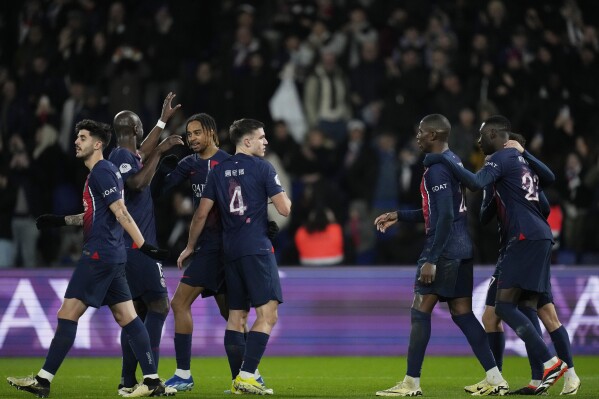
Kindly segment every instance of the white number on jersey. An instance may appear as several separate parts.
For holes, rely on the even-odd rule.
[[[459,211],[460,213],[468,211],[467,210],[466,202],[465,200],[465,196],[462,189],[460,187],[461,197],[461,202],[459,207]]]
[[[538,178],[536,175],[532,175],[527,172],[522,176],[522,188],[526,191],[525,198],[529,201],[539,201],[538,190]]]
[[[230,213],[238,215],[244,215],[245,210],[247,210],[247,206],[244,206],[244,202],[240,186],[236,186],[233,193],[229,206]]]

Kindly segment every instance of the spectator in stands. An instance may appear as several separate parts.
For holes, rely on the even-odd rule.
[[[314,266],[326,266],[340,264],[343,260],[343,235],[341,226],[336,221],[333,212],[329,209],[322,206],[318,206],[311,211],[306,222],[297,231],[295,235],[295,241],[299,254],[300,263],[303,265]]]

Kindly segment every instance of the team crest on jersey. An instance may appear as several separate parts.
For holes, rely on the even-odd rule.
[[[132,169],[132,167],[131,165],[127,163],[124,163],[119,166],[119,171],[124,174],[128,172]]]

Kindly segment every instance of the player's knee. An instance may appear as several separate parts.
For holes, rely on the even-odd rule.
[[[155,313],[157,313],[165,316],[168,314],[170,306],[169,303],[169,299],[166,297],[162,297],[162,298],[155,300],[151,302],[147,305],[149,310]]]
[[[500,332],[504,330],[501,323],[501,319],[496,313],[494,307],[486,307],[482,317],[482,321],[485,331],[490,332]]]
[[[170,302],[170,306],[174,313],[177,314],[185,311],[189,308],[186,303],[186,301],[179,297],[175,295]]]
[[[555,308],[552,304],[547,304],[549,305],[544,306],[538,310],[538,317],[542,322],[548,332],[552,332],[558,329],[562,325],[556,313]]]

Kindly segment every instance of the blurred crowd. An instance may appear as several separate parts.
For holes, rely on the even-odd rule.
[[[27,0],[0,4],[0,266],[54,266],[71,264],[79,255],[82,235],[78,228],[38,232],[34,218],[42,213],[73,214],[82,212],[81,193],[87,170],[74,156],[75,123],[84,117],[110,123],[117,112],[127,109],[140,114],[147,134],[159,118],[163,98],[172,90],[183,107],[168,123],[164,134],[184,134],[185,118],[202,111],[217,119],[223,149],[232,151],[226,131],[232,121],[246,116],[267,123],[268,158],[275,166],[294,204],[291,220],[278,220],[281,230],[274,243],[280,264],[315,264],[306,259],[320,254],[300,254],[297,248],[310,248],[310,234],[318,234],[329,264],[414,264],[424,239],[423,227],[401,224],[381,236],[372,225],[375,215],[395,209],[420,208],[421,154],[414,140],[419,120],[428,113],[442,113],[452,122],[450,146],[471,170],[478,170],[484,159],[476,144],[480,122],[494,113],[508,116],[515,131],[526,136],[528,149],[552,168],[558,181],[546,191],[553,208],[551,224],[556,240],[554,262],[569,264],[599,264],[599,192],[599,33],[599,3],[591,0],[486,0],[274,0],[252,1],[121,0]],[[170,196],[156,200],[159,245],[171,248],[175,259],[185,242],[192,211],[190,188],[183,186]],[[479,193],[467,194],[477,263],[495,263],[498,243],[495,223],[482,227],[478,224]],[[186,147],[172,152],[180,158],[190,152]],[[173,167],[172,162],[163,162],[160,174]]]

